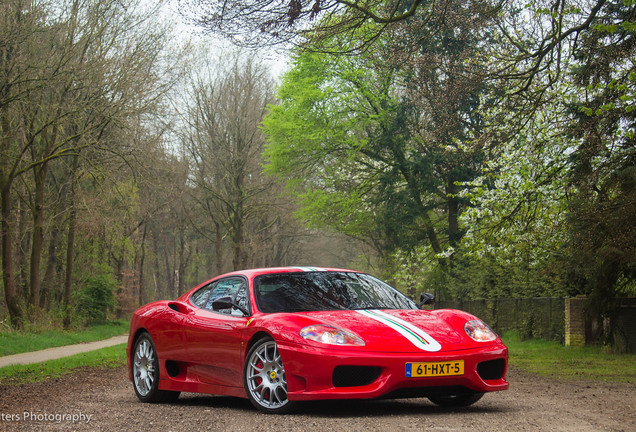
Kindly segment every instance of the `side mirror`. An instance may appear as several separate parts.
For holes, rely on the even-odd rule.
[[[435,304],[434,295],[430,293],[421,293],[420,298],[420,302],[417,307],[421,307],[424,305],[431,305]]]
[[[212,310],[216,311],[225,309],[229,309],[234,308],[240,310],[245,316],[249,315],[249,312],[240,306],[234,303],[231,297],[227,296],[226,296],[213,300],[212,305]]]

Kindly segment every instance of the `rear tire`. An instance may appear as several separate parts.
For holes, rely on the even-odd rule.
[[[167,402],[176,401],[181,392],[173,391],[158,390],[158,386],[160,378],[159,362],[153,340],[146,331],[138,336],[135,342],[132,361],[133,386],[135,393],[140,401],[148,403]]]
[[[477,402],[483,397],[484,393],[467,393],[463,394],[452,394],[446,395],[428,396],[429,400],[435,404],[442,407],[466,407],[471,405]]]

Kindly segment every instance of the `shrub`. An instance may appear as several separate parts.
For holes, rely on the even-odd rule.
[[[112,275],[106,274],[103,274],[87,278],[79,291],[77,301],[77,313],[89,324],[106,321],[107,316],[109,312],[114,310],[116,304],[114,292],[117,287],[117,282]]]

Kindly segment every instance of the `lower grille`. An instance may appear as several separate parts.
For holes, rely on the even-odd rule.
[[[496,380],[502,378],[504,372],[505,364],[504,359],[496,359],[479,363],[477,366],[477,371],[480,377],[484,380]]]
[[[374,382],[380,375],[381,371],[381,367],[365,366],[338,366],[334,369],[332,379],[334,387],[351,387],[368,385]]]

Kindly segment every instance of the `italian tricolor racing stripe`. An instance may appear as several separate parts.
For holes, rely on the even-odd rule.
[[[304,272],[312,272],[323,271],[327,271],[323,268],[315,267],[299,267],[297,268]]]
[[[411,324],[399,318],[381,311],[379,310],[357,310],[358,313],[375,320],[390,327],[398,332],[406,338],[417,347],[425,351],[434,352],[441,350],[441,345],[429,335],[427,333]]]

